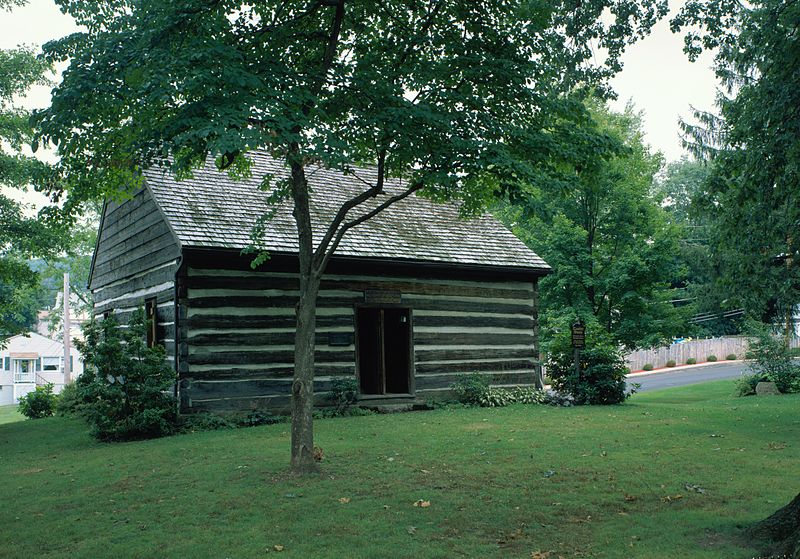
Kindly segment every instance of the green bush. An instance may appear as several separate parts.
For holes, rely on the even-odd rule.
[[[696,358],[689,358],[686,360],[686,364],[688,365],[692,365],[697,363],[697,362]]]
[[[205,412],[196,413],[181,415],[178,429],[182,432],[187,433],[218,430],[223,429],[232,429],[237,427],[237,425],[221,415]]]
[[[85,342],[75,342],[84,356],[85,372],[76,380],[80,413],[89,423],[96,438],[105,441],[119,441],[159,437],[175,432],[177,425],[177,403],[172,393],[177,376],[166,358],[163,346],[148,348],[145,344],[147,323],[144,312],[141,308],[134,312],[126,328],[121,328],[113,316],[100,321],[91,321],[84,328]]]
[[[476,373],[466,375],[462,375],[456,381],[451,384],[451,389],[455,394],[458,401],[463,404],[475,406],[481,406],[481,399],[484,399],[489,388],[489,380],[487,376]]]
[[[358,381],[353,377],[342,377],[340,378],[335,378],[331,381],[330,398],[334,407],[335,415],[343,415],[357,402],[358,388]]]
[[[58,396],[53,393],[53,383],[46,383],[48,384],[36,386],[35,390],[30,392],[19,399],[18,411],[22,414],[31,419],[36,419],[53,416],[55,412],[58,399]]]
[[[518,386],[507,388],[490,386],[488,376],[475,373],[468,375],[463,375],[451,385],[451,389],[455,392],[459,402],[470,406],[493,407],[502,407],[517,403],[524,404],[540,404],[545,402],[545,393],[536,387]]]
[[[671,359],[666,362],[666,367],[675,367],[676,365],[676,361]]]
[[[712,354],[707,357],[707,361],[710,362],[715,362],[718,360],[716,356]]]
[[[281,423],[288,421],[289,416],[275,415],[268,411],[260,410],[253,410],[242,415],[235,416],[233,420],[236,426],[241,427],[251,427]]]
[[[289,416],[277,416],[263,410],[253,410],[248,412],[240,412],[220,413],[202,412],[182,415],[179,419],[178,430],[185,433],[251,427],[286,422]]]
[[[565,338],[548,359],[547,370],[553,382],[553,389],[571,395],[576,405],[591,404],[617,404],[622,402],[631,394],[626,392],[626,365],[620,350],[611,343],[603,340],[597,341],[587,336],[587,347],[580,353],[580,371],[575,370],[572,350]]]
[[[482,407],[502,407],[510,405],[516,402],[514,395],[510,390],[503,388],[489,386],[479,400],[479,405]]]
[[[516,386],[512,392],[515,402],[521,404],[541,404],[545,403],[546,395],[544,391],[534,387],[528,387]]]
[[[80,413],[81,397],[80,390],[76,380],[65,385],[58,396],[58,400],[56,406],[56,413],[61,416],[77,415]]]
[[[653,364],[649,363],[646,363],[643,367],[643,371],[652,371],[654,368]]]
[[[749,351],[752,356],[749,367],[754,376],[758,376],[762,380],[774,382],[781,393],[800,392],[800,366],[794,362],[790,351],[783,339],[773,335],[768,326],[750,322],[747,327],[754,339],[750,344]]]
[[[744,375],[737,380],[735,390],[736,396],[741,396],[756,395],[756,385],[766,379],[758,374],[752,374],[750,375]]]
[[[726,356],[726,360],[736,360],[737,358],[736,354],[731,353]]]

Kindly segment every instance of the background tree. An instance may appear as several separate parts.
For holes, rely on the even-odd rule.
[[[88,288],[89,273],[97,235],[98,223],[98,213],[88,209],[83,216],[70,226],[64,252],[55,257],[37,261],[34,266],[39,274],[40,308],[48,308],[47,326],[50,337],[61,340],[63,333],[63,305],[55,304],[59,293],[63,292],[63,274],[70,273],[71,311],[73,318],[85,314],[91,314],[93,307],[93,297]]]
[[[670,302],[675,297],[671,282],[682,273],[675,256],[679,232],[652,193],[654,176],[661,166],[661,155],[650,151],[643,141],[640,116],[629,106],[624,113],[615,113],[595,103],[574,145],[572,160],[559,169],[558,188],[532,184],[512,204],[501,207],[499,214],[521,238],[553,267],[554,272],[540,282],[540,296],[545,342],[579,316],[590,324],[596,323],[618,343],[630,348],[658,344],[681,332],[685,324],[685,313]]]
[[[45,46],[51,60],[71,60],[62,82],[54,91],[52,107],[39,116],[43,140],[55,143],[73,184],[67,207],[83,198],[131,188],[139,182],[141,169],[160,163],[184,174],[210,158],[235,176],[251,173],[247,151],[261,149],[285,161],[290,173],[286,180],[261,177],[275,200],[291,199],[299,243],[299,292],[292,392],[292,464],[295,472],[314,468],[312,423],[315,309],[321,276],[344,233],[418,190],[437,200],[462,198],[465,213],[481,209],[487,198],[486,186],[511,185],[533,168],[517,164],[526,156],[529,161],[561,149],[550,133],[551,115],[569,116],[574,106],[564,104],[562,95],[578,85],[603,87],[605,79],[620,67],[618,59],[626,44],[645,33],[667,7],[662,0],[568,0],[540,3],[519,0],[374,2],[369,0],[328,0],[240,2],[235,0],[111,1],[58,0],[58,4],[88,30]],[[340,207],[330,223],[316,224],[322,235],[313,239],[306,172],[310,165],[322,164],[346,173],[359,162],[376,165],[376,181]],[[392,196],[382,195],[386,177],[402,178],[405,190]],[[592,45],[599,46],[607,56],[595,65]]]
[[[675,302],[693,315],[685,335],[700,336],[720,336],[742,333],[744,310],[734,305],[727,292],[718,285],[720,271],[715,259],[710,237],[716,210],[704,203],[707,195],[706,185],[710,172],[710,163],[700,160],[692,160],[685,158],[669,164],[657,178],[655,186],[656,197],[680,232],[675,256],[682,275],[673,283],[676,288]]]
[[[10,336],[29,330],[35,321],[38,301],[38,275],[30,265],[30,258],[57,254],[63,246],[61,233],[51,223],[29,216],[27,208],[5,193],[0,192],[0,344]],[[27,48],[0,50],[0,186],[24,190],[31,188],[47,191],[54,185],[54,172],[48,165],[23,152],[23,147],[31,141],[33,132],[29,120],[30,114],[15,103],[15,98],[23,96],[32,85],[47,83],[44,76],[50,65],[36,58],[35,53]],[[0,0],[0,12],[23,2]]]
[[[686,126],[688,144],[700,155],[713,160],[705,204],[715,211],[712,232],[712,242],[724,284],[735,300],[756,316],[783,322],[787,339],[793,330],[792,314],[800,299],[800,268],[798,264],[798,226],[800,222],[800,78],[800,32],[800,3],[796,0],[759,0],[743,3],[726,0],[690,0],[672,23],[673,30],[696,29],[686,33],[686,51],[692,58],[704,49],[716,49],[715,70],[722,86],[717,97],[718,116],[696,112],[698,124]],[[800,558],[800,498],[799,494],[788,505],[754,527],[750,535],[773,542],[768,554]]]
[[[720,272],[720,289],[730,294],[731,307],[740,306],[764,320],[783,322],[787,335],[792,326],[792,311],[800,301],[800,268],[798,262],[800,211],[800,110],[800,73],[800,43],[796,25],[800,18],[800,4],[795,0],[771,0],[742,3],[719,0],[689,1],[672,24],[674,31],[693,26],[686,36],[686,51],[694,58],[703,49],[716,49],[715,70],[721,85],[716,102],[719,115],[696,112],[696,124],[685,124],[687,144],[697,155],[713,161],[702,203],[713,219],[709,231],[716,266]]]

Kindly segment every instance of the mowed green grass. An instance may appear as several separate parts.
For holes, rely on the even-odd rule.
[[[552,552],[551,557],[733,558],[758,555],[741,537],[741,527],[768,515],[800,491],[797,465],[800,458],[800,396],[732,398],[733,383],[721,382],[637,395],[622,406],[569,408],[522,406],[498,409],[455,409],[317,421],[316,437],[325,454],[321,475],[300,479],[287,475],[289,425],[200,433],[157,440],[112,445],[95,443],[80,420],[57,418],[0,425],[0,554],[4,557],[182,557],[245,558],[270,556],[355,558],[436,557],[529,557],[536,552]],[[704,493],[685,489],[687,483],[703,489]],[[431,506],[413,506],[420,499]]]
[[[19,406],[15,405],[7,405],[5,406],[0,406],[0,424],[10,423],[23,420],[25,417],[17,411]]]

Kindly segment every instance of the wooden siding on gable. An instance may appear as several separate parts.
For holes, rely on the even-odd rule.
[[[450,279],[346,275],[328,273],[322,282],[318,300],[315,393],[323,400],[333,378],[356,374],[356,345],[329,344],[333,333],[350,333],[355,342],[355,307],[365,301],[365,291],[399,292],[402,306],[412,308],[413,328],[415,397],[441,396],[461,374],[476,372],[489,375],[492,384],[535,385],[538,369],[535,315],[535,283],[530,281],[473,281]],[[294,308],[299,296],[298,275],[288,272],[267,272],[213,268],[213,263],[192,262],[187,271],[179,302],[180,328],[179,366],[182,406],[189,410],[248,409],[258,407],[284,408],[288,406],[292,381],[295,321]]]
[[[130,199],[120,202],[108,202],[105,206],[92,268],[90,287],[94,296],[94,315],[100,315],[111,311],[122,324],[127,322],[132,312],[149,299],[155,299],[157,304],[157,325],[158,341],[165,346],[170,361],[174,358],[175,346],[175,311],[174,307],[175,279],[181,251],[179,244],[153,199],[148,189],[144,187]]]

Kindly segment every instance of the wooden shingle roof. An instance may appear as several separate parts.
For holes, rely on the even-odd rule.
[[[547,273],[550,267],[498,221],[488,214],[470,219],[461,218],[456,204],[435,202],[413,195],[347,232],[335,254],[341,256],[488,266],[502,266]],[[254,153],[252,178],[236,181],[210,163],[193,173],[193,178],[176,181],[169,172],[153,168],[145,173],[146,183],[183,247],[241,249],[251,245],[251,231],[257,220],[268,208],[268,194],[258,188],[261,177],[268,173],[273,176],[273,182],[288,175],[288,168],[264,153]],[[367,168],[356,170],[355,177],[321,167],[307,168],[307,177],[312,190],[311,211],[315,239],[320,240],[335,211],[344,201],[363,191],[375,181],[376,170]],[[279,204],[265,231],[262,246],[273,253],[298,253],[296,226],[291,210],[291,200]],[[387,180],[384,191],[372,204],[351,211],[351,218],[404,189],[399,180]]]

